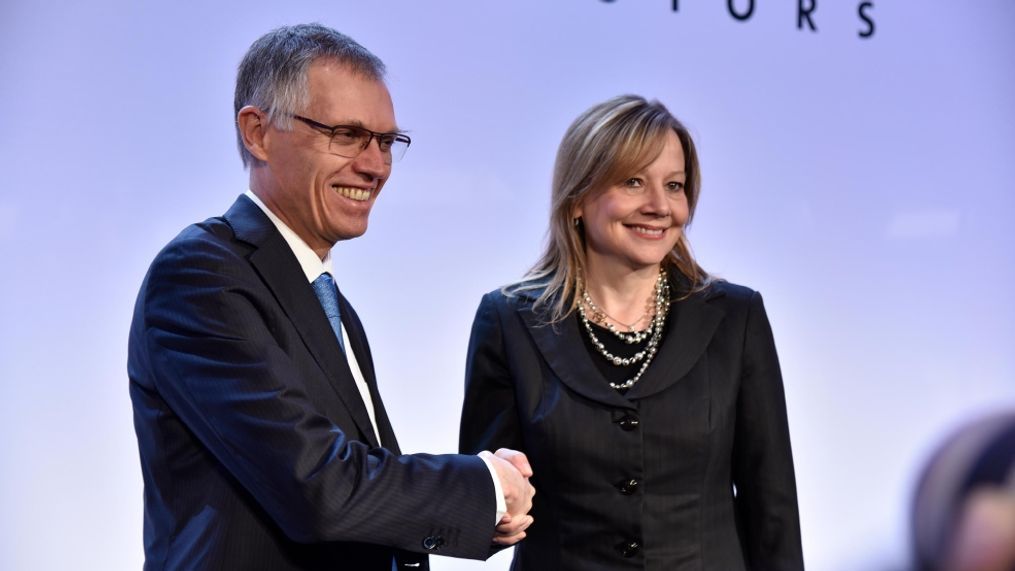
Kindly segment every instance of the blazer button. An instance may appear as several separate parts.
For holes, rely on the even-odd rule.
[[[617,545],[618,551],[626,558],[633,557],[639,553],[641,546],[639,542],[635,540],[627,540]]]
[[[636,492],[640,484],[640,483],[637,479],[631,478],[620,482],[616,485],[617,489],[624,495],[630,495]]]
[[[439,536],[428,536],[423,539],[422,544],[423,549],[429,552],[433,552],[437,550],[445,544],[443,537]]]
[[[632,431],[637,429],[640,423],[639,419],[635,416],[631,415],[626,415],[615,422],[623,429],[621,430],[628,431]]]

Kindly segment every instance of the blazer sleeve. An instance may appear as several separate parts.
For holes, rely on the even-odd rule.
[[[783,385],[774,339],[760,293],[754,292],[750,300],[746,319],[740,392],[738,396],[733,464],[733,475],[737,493],[736,502],[742,535],[742,546],[749,570],[803,570],[803,562],[795,480]]]
[[[458,455],[398,455],[351,439],[308,398],[297,366],[275,338],[263,314],[268,294],[240,254],[213,238],[201,237],[173,243],[154,262],[140,294],[131,335],[131,376],[152,379],[145,390],[156,390],[171,411],[261,506],[287,536],[297,542],[350,541],[373,543],[420,553],[422,538],[435,535],[444,538],[439,554],[482,559],[488,557],[495,510],[494,485],[482,458]],[[159,453],[185,455],[186,450],[167,450]],[[161,442],[159,448],[171,447],[172,443]]]
[[[484,450],[494,451],[502,447],[524,451],[523,446],[511,373],[507,361],[505,346],[505,333],[497,308],[506,299],[499,292],[492,292],[483,297],[476,314],[467,353],[465,391],[460,428],[459,452],[467,454],[474,454]]]

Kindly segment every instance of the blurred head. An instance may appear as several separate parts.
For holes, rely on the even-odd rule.
[[[695,262],[684,229],[693,218],[700,191],[700,171],[695,145],[687,129],[660,103],[632,95],[623,95],[596,105],[581,114],[566,131],[557,153],[552,186],[552,199],[548,246],[543,256],[527,277],[529,282],[548,286],[540,299],[545,302],[555,296],[554,319],[560,319],[575,308],[575,283],[582,278],[590,252],[636,268],[645,265],[659,264],[686,277],[693,291],[707,283],[708,276]]]
[[[391,170],[390,142],[398,131],[390,96],[383,80],[384,67],[380,60],[349,37],[317,24],[278,28],[254,42],[239,67],[235,99],[238,136],[242,158],[251,171],[251,189],[288,226],[321,256],[337,241],[357,237],[366,231],[369,212]],[[361,141],[361,145],[347,143]]]
[[[923,571],[1015,571],[1015,412],[981,419],[964,427],[949,438],[935,453],[921,475],[912,507],[912,538],[917,570]]]

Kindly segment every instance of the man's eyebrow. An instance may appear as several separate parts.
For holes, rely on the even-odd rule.
[[[329,125],[333,127],[342,126],[351,126],[356,127],[365,128],[363,122],[359,120],[350,118],[346,118],[335,122],[330,122]]]
[[[361,120],[355,119],[347,119],[333,125],[334,126],[352,126],[367,129],[365,125]],[[396,126],[393,130],[387,131],[383,131],[383,133],[388,134],[393,134],[400,135],[408,132]]]

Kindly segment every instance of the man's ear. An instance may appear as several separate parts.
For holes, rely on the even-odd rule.
[[[268,128],[268,122],[267,115],[255,106],[247,105],[240,109],[236,119],[241,140],[250,154],[260,161],[266,161],[268,154],[266,148],[266,140]]]

